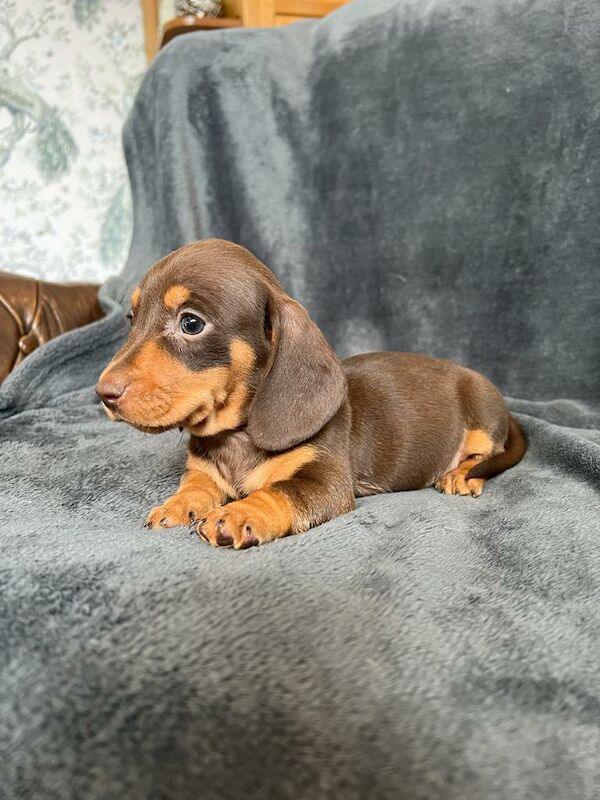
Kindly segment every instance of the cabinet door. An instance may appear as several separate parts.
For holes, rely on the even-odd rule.
[[[274,0],[241,0],[242,4],[242,18],[244,27],[269,27],[274,26],[276,13]]]
[[[344,4],[345,0],[272,0],[277,15],[291,15],[301,17],[322,17]]]
[[[344,4],[348,0],[242,0],[242,14],[244,25],[252,27],[269,27],[286,24],[303,19],[324,16]]]

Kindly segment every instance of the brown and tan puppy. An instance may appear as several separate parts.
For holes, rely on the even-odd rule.
[[[516,464],[526,451],[525,437],[497,389],[484,376],[450,362],[410,353],[372,353],[339,360],[303,307],[285,294],[271,272],[244,248],[225,241],[207,240],[185,246],[161,260],[147,274],[131,296],[131,330],[128,340],[103,372],[96,390],[110,417],[151,433],[180,427],[191,432],[186,470],[176,493],[149,513],[146,527],[153,528],[193,524],[198,534],[211,544],[242,549],[313,527],[355,508],[355,496],[434,486],[444,493],[480,496],[485,480]]]

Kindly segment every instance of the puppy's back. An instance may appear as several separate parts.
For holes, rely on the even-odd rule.
[[[430,485],[449,468],[458,453],[467,430],[484,430],[501,448],[507,433],[508,415],[502,396],[492,383],[478,373],[452,362],[415,353],[379,352],[353,356],[343,361],[349,388],[349,395],[352,412],[352,456],[357,494],[420,488]]]

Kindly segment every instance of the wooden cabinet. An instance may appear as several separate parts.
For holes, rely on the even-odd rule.
[[[212,20],[204,20],[194,17],[170,20],[159,30],[158,0],[141,0],[144,20],[146,50],[148,61],[153,58],[160,46],[167,43],[173,37],[192,30],[214,30],[219,28],[240,26],[249,27],[270,27],[281,26],[302,20],[323,17],[349,0],[224,0],[223,4],[225,16]]]
[[[242,0],[244,11],[243,17],[245,26],[256,27],[267,27],[284,25],[304,19],[316,18],[324,16],[344,4],[345,0]]]

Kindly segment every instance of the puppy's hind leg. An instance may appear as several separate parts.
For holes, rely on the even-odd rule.
[[[481,495],[485,482],[485,477],[470,477],[471,471],[483,461],[491,456],[495,449],[494,441],[484,430],[467,430],[459,454],[459,462],[457,466],[444,474],[435,485],[441,493],[476,497]]]
[[[457,392],[461,402],[465,431],[463,440],[455,461],[437,483],[435,487],[447,494],[480,496],[486,480],[515,464],[522,458],[526,448],[525,436],[517,422],[509,415],[504,399],[496,387],[479,373],[464,369],[457,385]]]

